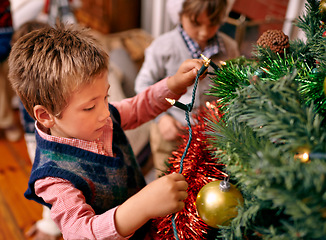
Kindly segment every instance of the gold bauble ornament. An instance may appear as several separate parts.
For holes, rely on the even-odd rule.
[[[218,228],[218,224],[219,225],[225,226],[229,224],[231,219],[237,216],[238,212],[236,207],[240,204],[243,205],[243,198],[239,190],[232,184],[226,181],[219,180],[211,182],[202,187],[197,196],[196,203],[196,207],[199,215],[204,222],[211,227]]]

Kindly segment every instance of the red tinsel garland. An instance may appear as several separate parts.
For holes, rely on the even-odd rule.
[[[187,191],[188,193],[188,197],[185,201],[185,207],[182,211],[175,213],[175,221],[179,239],[204,239],[210,229],[210,227],[200,219],[196,209],[196,201],[197,195],[201,188],[208,183],[214,180],[225,178],[226,174],[222,171],[223,167],[214,156],[214,150],[208,145],[206,133],[207,122],[206,118],[213,119],[217,121],[221,118],[221,114],[215,104],[208,103],[206,108],[200,109],[193,117],[195,123],[192,127],[192,140],[186,156],[183,162],[183,173],[189,186]],[[173,228],[171,222],[172,215],[167,216],[168,217],[154,219],[152,224],[153,238],[156,239],[174,239]],[[183,141],[176,151],[174,151],[169,159],[170,166],[166,173],[179,172],[180,168],[180,161],[188,141],[189,133],[181,136]]]

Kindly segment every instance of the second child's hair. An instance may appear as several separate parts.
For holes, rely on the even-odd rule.
[[[182,6],[182,9],[180,13],[180,16],[185,15],[187,16],[196,23],[198,23],[197,19],[200,14],[205,11],[206,11],[207,15],[210,20],[211,23],[215,25],[221,24],[223,20],[225,17],[227,6],[227,0],[185,0]]]
[[[14,89],[24,105],[29,114],[35,118],[33,112],[33,107],[37,105],[42,105],[53,115],[60,118],[62,112],[68,104],[69,98],[73,92],[77,90],[81,87],[92,83],[94,79],[104,73],[108,68],[108,56],[105,51],[94,38],[88,29],[82,28],[75,25],[61,25],[54,28],[48,27],[38,30],[33,31],[18,39],[13,46],[9,58],[9,78]]]

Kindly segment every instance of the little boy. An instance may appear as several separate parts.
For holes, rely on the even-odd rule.
[[[169,4],[168,6],[172,5],[173,9],[168,9],[171,13],[180,8],[178,15],[179,19],[179,23],[176,28],[156,38],[145,51],[145,60],[135,81],[135,89],[136,93],[140,93],[149,86],[168,76],[174,75],[177,71],[180,64],[187,59],[193,58],[198,59],[203,54],[217,64],[221,61],[234,58],[239,56],[239,51],[236,42],[228,36],[218,31],[225,20],[227,11],[227,0],[172,0],[174,4]],[[183,110],[176,108],[172,108],[160,115],[152,125],[150,131],[150,142],[154,165],[157,170],[157,175],[161,175],[167,168],[166,162],[173,151],[177,146],[178,138],[187,124],[185,119],[185,115]],[[198,86],[194,107],[204,106],[206,101],[215,100],[205,94],[210,88],[211,80],[207,76]],[[188,88],[187,92],[179,100],[186,104],[192,101],[193,86]]]
[[[21,99],[26,109],[36,120],[36,137],[37,145],[34,164],[25,196],[51,208],[51,217],[58,225],[65,239],[124,239],[131,236],[135,239],[143,239],[138,234],[141,227],[152,218],[163,216],[181,210],[184,206],[183,200],[187,197],[187,184],[181,174],[173,173],[146,185],[123,130],[136,127],[153,118],[171,106],[164,98],[178,99],[194,81],[198,70],[203,62],[199,60],[189,60],[182,63],[177,73],[150,87],[142,93],[132,98],[116,103],[109,104],[107,100],[109,85],[107,80],[108,68],[108,56],[86,29],[81,29],[75,26],[58,26],[58,29],[48,28],[35,31],[22,37],[14,44],[9,59],[9,77],[13,87]]]

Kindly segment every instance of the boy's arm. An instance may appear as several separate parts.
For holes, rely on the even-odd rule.
[[[51,212],[51,217],[58,225],[64,237],[68,239],[105,239],[110,238],[120,240],[131,235],[151,218],[162,217],[180,210],[184,207],[183,201],[187,196],[186,190],[188,186],[184,177],[180,174],[170,174],[154,181],[148,185],[117,208],[111,209],[100,215],[96,215],[93,209],[85,202],[85,198],[80,191],[73,186],[69,181],[63,179],[50,177],[36,181],[35,186],[36,194],[44,199],[44,201],[52,205]]]
[[[166,98],[179,99],[181,95],[176,94],[169,90],[167,83],[167,78],[166,78],[149,87],[144,91],[134,97],[125,99],[119,102],[112,102],[111,104],[115,106],[120,113],[121,125],[124,130],[136,128],[142,124],[149,121],[153,119],[161,113],[165,111],[172,106],[164,99]]]
[[[175,173],[162,177],[152,182],[135,195],[130,198],[120,206],[118,208],[115,215],[115,220],[117,231],[123,236],[128,236],[134,232],[152,218],[163,217],[169,214],[182,210],[184,207],[184,200],[188,197],[186,190],[188,186],[183,175]]]
[[[143,63],[141,68],[139,71],[135,80],[135,92],[138,94],[145,90],[148,87],[165,78],[166,74],[164,66],[164,57],[162,56],[162,52],[158,49],[159,47],[157,44],[157,39],[152,42],[152,43],[145,51],[144,63]]]
[[[179,68],[179,69],[175,75],[167,78],[149,87],[144,91],[132,98],[125,99],[120,102],[116,102],[110,103],[118,109],[121,117],[121,125],[123,129],[132,129],[148,121],[153,119],[158,115],[171,107],[171,104],[166,101],[165,98],[178,99],[180,98],[182,94],[186,92],[188,86],[192,85],[194,82],[198,71],[202,65],[203,61],[196,59],[191,60],[186,60]]]
[[[95,215],[93,208],[85,202],[85,198],[80,191],[73,186],[69,181],[59,178],[48,177],[35,182],[35,191],[38,196],[43,198],[44,201],[52,205],[51,212],[51,217],[58,226],[64,237],[68,239],[105,239],[110,238],[119,240],[126,239],[117,232],[115,224],[114,217],[117,208],[114,208],[100,215]]]

